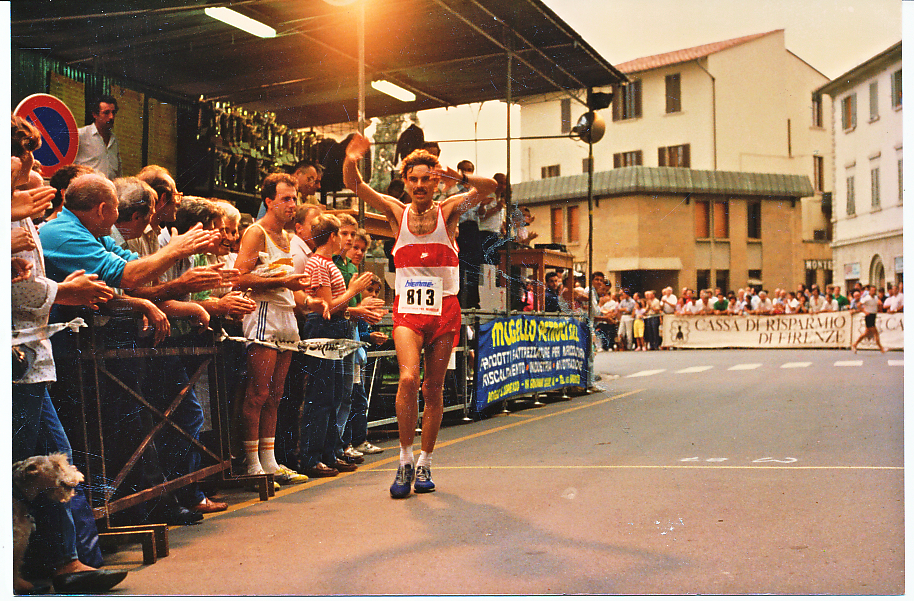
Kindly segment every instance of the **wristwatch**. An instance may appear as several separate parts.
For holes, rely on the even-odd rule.
[[[349,319],[351,318],[351,313],[349,308],[346,308],[343,314],[344,318],[348,320]]]

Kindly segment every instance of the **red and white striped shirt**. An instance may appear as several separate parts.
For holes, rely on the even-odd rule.
[[[313,254],[305,264],[304,273],[310,277],[310,283],[308,292],[311,296],[315,295],[320,287],[326,286],[330,287],[331,293],[331,297],[335,298],[344,294],[347,288],[343,277],[339,269],[331,259],[315,254]]]

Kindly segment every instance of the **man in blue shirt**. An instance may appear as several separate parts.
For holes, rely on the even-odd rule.
[[[152,255],[141,258],[134,252],[120,248],[109,235],[119,215],[117,194],[114,184],[97,172],[80,176],[71,181],[64,194],[65,206],[58,217],[47,224],[39,234],[42,245],[46,245],[45,258],[47,276],[54,281],[63,281],[71,272],[82,269],[89,273],[98,274],[100,280],[115,288],[133,288],[154,281],[178,260],[204,250],[219,235],[218,231],[193,228],[184,234],[173,236],[170,243]],[[155,330],[153,344],[158,344],[170,333],[167,316],[150,300],[120,295],[108,302],[109,309],[120,307],[142,312]],[[202,514],[179,507],[172,493],[167,493],[155,506],[153,518],[173,525],[194,523],[202,519]],[[144,453],[141,481],[131,484],[143,489],[162,480],[155,452],[148,447],[149,453]],[[126,420],[120,425],[125,427],[140,418],[134,407],[115,398],[106,400],[106,411],[119,417],[108,421]],[[67,345],[74,343],[68,336],[57,336],[52,342],[56,355],[67,352]],[[117,374],[124,378],[136,377],[132,366],[124,365],[124,372]],[[119,461],[125,458],[112,456],[112,460]],[[140,383],[131,381],[135,389]],[[133,451],[126,450],[127,457]]]
[[[57,219],[47,223],[39,233],[45,252],[48,277],[59,282],[72,272],[81,269],[97,275],[111,287],[132,288],[154,281],[179,259],[201,252],[219,233],[195,228],[183,235],[174,237],[169,244],[153,255],[141,258],[136,253],[120,248],[109,235],[118,218],[118,200],[114,184],[99,174],[87,174],[74,179],[65,191],[65,205]]]

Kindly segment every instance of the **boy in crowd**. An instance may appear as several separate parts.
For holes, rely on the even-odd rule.
[[[360,349],[354,354],[355,362],[349,419],[346,423],[343,435],[343,441],[346,446],[345,453],[349,456],[356,456],[354,452],[361,454],[376,454],[384,451],[367,441],[367,421],[368,399],[364,383],[366,374],[371,371],[365,368],[373,363],[368,361],[365,349]],[[347,255],[356,269],[360,265],[371,242],[371,238],[364,229],[358,229],[353,237],[352,246]],[[357,340],[370,343],[376,347],[384,343],[389,339],[385,333],[372,331],[370,322],[360,319],[355,321]],[[363,298],[378,298],[381,290],[381,282],[374,277],[369,285],[362,294]]]
[[[342,459],[338,449],[342,438],[337,418],[345,389],[344,364],[352,359],[334,360],[310,356],[306,357],[305,369],[310,378],[305,395],[306,402],[301,422],[300,465],[309,477],[330,477],[338,475],[340,471],[355,471],[356,466]],[[355,311],[361,316],[373,313],[357,307],[350,309],[349,301],[368,286],[373,274],[367,273],[352,278],[347,286],[340,271],[331,258],[342,250],[342,239],[339,233],[341,222],[336,216],[324,213],[316,217],[312,223],[312,237],[315,249],[305,266],[305,274],[309,277],[310,285],[307,291],[310,295],[325,302],[329,309],[329,320],[320,312],[309,313],[301,330],[305,338],[352,339],[352,331],[349,319]]]

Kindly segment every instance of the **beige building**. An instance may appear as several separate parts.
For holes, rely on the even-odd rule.
[[[819,261],[818,267],[825,266],[832,253],[825,243],[802,241],[802,213],[800,199],[813,193],[807,176],[759,174],[652,167],[626,167],[598,173],[594,175],[594,271],[603,271],[614,285],[622,285],[637,291],[673,286],[678,292],[682,287],[736,289],[748,283],[769,288],[793,286],[806,280],[808,261]],[[587,233],[587,175],[563,177],[565,186],[554,186],[559,180],[536,180],[515,185],[515,195],[531,208],[539,241],[564,244],[585,270]]]
[[[595,194],[600,198],[594,212],[594,270],[614,272],[613,282],[654,289],[663,285],[736,289],[751,281],[772,288],[831,281],[830,206],[821,195],[831,186],[830,99],[812,94],[829,79],[785,48],[783,29],[629,61],[616,66],[631,80],[623,87],[615,87],[612,107],[603,111],[607,134],[593,147],[595,180],[608,183]],[[522,182],[514,186],[515,201],[532,206],[537,242],[563,243],[583,267],[587,259],[587,146],[577,140],[561,139],[525,139],[522,143]],[[524,138],[568,134],[584,106],[556,95],[521,100],[521,128]]]

